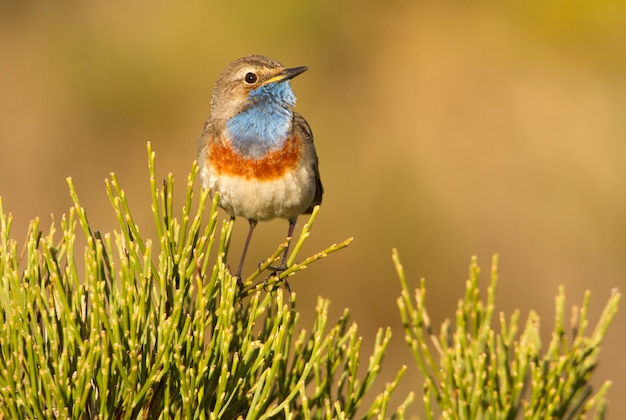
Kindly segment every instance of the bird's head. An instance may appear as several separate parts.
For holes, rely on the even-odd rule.
[[[273,59],[259,55],[251,55],[234,61],[225,68],[218,79],[214,88],[211,101],[211,114],[213,118],[227,120],[253,106],[264,105],[270,108],[278,107],[287,108],[294,106],[296,99],[290,86],[289,80],[306,71],[307,67],[288,68]]]

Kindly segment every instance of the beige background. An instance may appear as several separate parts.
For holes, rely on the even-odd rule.
[[[210,91],[220,71],[229,61],[250,53],[264,53],[290,66],[309,65],[311,70],[293,81],[299,110],[314,130],[326,192],[323,208],[304,253],[311,253],[352,235],[356,239],[348,249],[319,262],[290,282],[304,316],[302,325],[309,329],[317,295],[331,298],[333,319],[348,306],[364,337],[364,351],[370,352],[376,328],[390,325],[395,333],[379,387],[404,363],[410,366],[395,401],[412,389],[421,392],[420,378],[405,345],[395,301],[400,291],[390,258],[392,246],[399,248],[406,270],[415,283],[423,275],[428,281],[428,302],[435,324],[450,316],[463,292],[470,255],[477,255],[486,275],[493,252],[501,255],[498,310],[521,309],[524,319],[531,307],[541,313],[544,338],[552,328],[554,299],[559,284],[565,285],[569,305],[580,304],[584,289],[591,289],[591,318],[594,323],[612,288],[626,285],[626,6],[625,2],[515,1],[503,5],[449,1],[434,5],[410,1],[318,1],[301,4],[285,1],[228,5],[224,2],[190,2],[175,7],[160,1],[113,5],[109,2],[66,2],[64,6],[39,6],[17,1],[0,3],[0,192],[6,210],[14,213],[14,237],[22,239],[29,220],[40,215],[46,227],[52,212],[58,218],[70,205],[65,176],[72,176],[95,228],[109,232],[116,224],[105,194],[103,180],[113,170],[126,190],[138,222],[148,236],[152,234],[148,200],[145,143],[153,141],[160,178],[172,171],[182,187],[195,153],[195,141],[209,112]],[[604,344],[595,383],[612,378],[609,418],[617,418],[626,411],[625,309],[621,310]],[[285,234],[286,222],[260,224],[250,251],[247,270],[270,253]],[[234,248],[239,250],[248,224],[236,224]],[[419,398],[411,407],[412,413],[421,413]]]

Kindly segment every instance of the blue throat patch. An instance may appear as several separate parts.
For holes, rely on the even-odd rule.
[[[290,132],[293,115],[291,107],[295,105],[296,99],[288,81],[284,81],[261,86],[249,93],[249,105],[241,112],[226,122],[227,133],[237,151],[248,157],[261,158],[269,151],[277,149],[283,146]]]

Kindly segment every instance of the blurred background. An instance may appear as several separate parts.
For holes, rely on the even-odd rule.
[[[513,2],[322,1],[299,3],[284,0],[261,3],[192,1],[174,6],[167,2],[66,2],[62,4],[10,1],[0,1],[0,191],[6,211],[14,214],[13,237],[22,241],[30,219],[40,216],[43,225],[67,212],[70,202],[65,177],[72,176],[95,229],[114,230],[115,221],[102,181],[114,171],[129,197],[136,219],[146,235],[153,235],[147,176],[146,141],[153,142],[160,178],[172,171],[181,190],[196,153],[195,141],[209,113],[210,94],[217,76],[230,61],[253,52],[268,55],[290,66],[308,65],[311,70],[291,82],[298,99],[297,109],[313,127],[326,192],[323,207],[302,257],[354,235],[355,240],[347,249],[313,265],[290,282],[303,315],[301,327],[309,329],[318,295],[332,299],[332,320],[348,307],[364,338],[363,353],[370,354],[377,328],[391,326],[394,333],[377,391],[406,363],[410,367],[395,395],[398,403],[410,389],[418,393],[410,413],[421,414],[421,380],[404,340],[396,302],[400,289],[390,257],[392,247],[397,247],[413,286],[424,276],[428,287],[427,301],[435,326],[453,315],[458,300],[463,294],[471,255],[478,255],[486,286],[492,254],[500,254],[498,308],[508,314],[518,307],[524,320],[531,308],[539,312],[546,341],[553,326],[554,300],[559,285],[565,285],[568,306],[581,303],[585,289],[592,291],[590,315],[593,326],[612,289],[626,286],[626,2],[616,0],[604,2],[538,1]],[[609,418],[626,412],[626,310],[623,304],[604,344],[594,382],[615,381],[609,393]],[[249,272],[284,239],[287,223],[278,221],[259,225],[248,257]],[[236,259],[248,226],[243,220],[235,226]]]

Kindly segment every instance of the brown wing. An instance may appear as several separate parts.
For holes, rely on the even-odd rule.
[[[211,117],[205,123],[203,130],[196,142],[197,146],[198,164],[200,168],[205,164],[208,143],[214,136],[215,125]]]
[[[314,206],[321,204],[323,193],[323,188],[319,172],[318,162],[318,158],[315,150],[313,133],[307,121],[298,113],[294,112],[294,129],[301,134],[301,136],[304,142],[304,148],[303,152],[306,156],[305,159],[309,160],[315,176],[315,181],[316,189],[314,197],[310,207],[305,210],[304,214],[310,214],[312,211]]]

